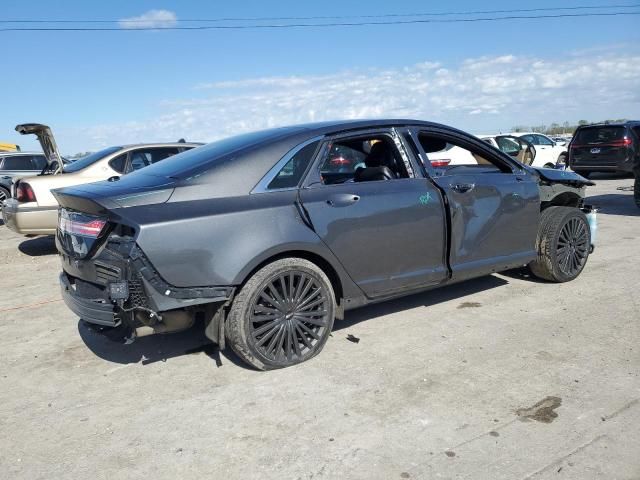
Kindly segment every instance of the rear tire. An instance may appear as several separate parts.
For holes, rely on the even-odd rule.
[[[561,283],[573,280],[580,274],[586,264],[589,254],[591,244],[589,224],[584,213],[576,208],[552,206],[542,211],[536,243],[537,259],[529,264],[529,269],[534,276],[544,280]]]
[[[260,370],[283,368],[309,360],[322,350],[332,330],[336,308],[335,295],[330,281],[324,272],[312,262],[299,258],[284,258],[267,265],[258,271],[248,280],[234,300],[227,319],[226,335],[233,351],[249,364]]]

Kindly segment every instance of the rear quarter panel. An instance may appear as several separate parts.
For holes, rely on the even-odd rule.
[[[351,281],[339,262],[316,234],[302,220],[294,204],[298,192],[292,190],[248,195],[237,197],[177,202],[112,210],[131,223],[139,225],[137,243],[163,278],[171,284],[181,287],[193,286],[240,285],[254,269],[270,257],[292,251],[303,251],[318,255],[328,262],[340,276],[346,297],[362,294]]]

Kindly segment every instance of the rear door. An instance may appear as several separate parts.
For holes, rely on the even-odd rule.
[[[413,137],[418,139],[421,155],[429,158],[429,148],[436,149],[439,142],[456,145],[469,151],[475,159],[474,163],[433,169],[428,161],[424,163],[437,185],[445,192],[449,204],[451,224],[450,264],[455,281],[526,264],[535,257],[535,241],[537,233],[540,207],[538,185],[534,178],[518,165],[510,162],[480,140],[458,133],[436,127],[429,129],[415,129]]]
[[[371,298],[389,295],[397,291],[437,284],[448,278],[445,255],[446,235],[445,213],[443,199],[438,189],[417,170],[395,131],[384,129],[363,132],[332,138],[325,142],[300,192],[300,200],[310,219],[314,229],[340,261],[356,284]],[[353,181],[356,168],[366,168],[367,146],[383,141],[394,158],[390,167],[399,177],[387,180]]]

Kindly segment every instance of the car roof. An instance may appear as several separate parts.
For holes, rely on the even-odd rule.
[[[630,121],[621,122],[603,123],[599,123],[579,126],[578,128],[601,127],[622,127],[632,125],[640,125],[640,120],[628,120]]]
[[[279,128],[281,134],[286,133],[286,129],[294,133],[300,133],[303,131],[316,134],[331,134],[355,129],[412,125],[417,126],[426,126],[452,128],[447,126],[433,122],[411,119],[401,119],[392,118],[388,119],[368,119],[346,120],[340,120],[319,122],[302,124]]]
[[[114,146],[122,149],[137,148],[162,147],[195,147],[200,146],[205,144],[196,142],[158,142],[154,143],[142,143],[119,145]]]
[[[30,152],[21,151],[17,152],[0,152],[0,156],[9,155],[13,156],[20,155],[44,155],[44,153],[42,152]]]

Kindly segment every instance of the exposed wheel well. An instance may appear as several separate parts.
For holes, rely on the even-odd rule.
[[[247,282],[255,273],[266,265],[282,258],[296,257],[305,259],[317,265],[328,277],[332,285],[336,299],[340,305],[343,295],[343,290],[340,278],[338,274],[331,264],[319,255],[303,250],[292,250],[275,255],[264,260],[251,271],[243,281],[243,284]]]
[[[558,195],[551,200],[547,202],[543,202],[541,210],[543,210],[551,206],[556,206],[579,207],[583,199],[577,194],[570,192],[565,192]]]

